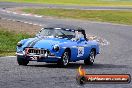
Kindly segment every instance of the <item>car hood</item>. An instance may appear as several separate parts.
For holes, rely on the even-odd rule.
[[[53,46],[56,45],[57,45],[68,42],[69,41],[70,43],[71,40],[64,39],[56,38],[32,38],[28,40],[24,45],[24,47],[28,47],[39,48],[49,49],[53,49]]]

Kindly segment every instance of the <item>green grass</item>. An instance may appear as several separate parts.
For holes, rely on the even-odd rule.
[[[113,23],[127,24],[131,25],[132,23],[132,11],[119,11],[103,10],[99,11],[101,10],[75,10],[71,9],[73,10],[65,9],[50,9],[48,8],[40,9],[26,8],[28,9],[24,9],[22,10],[28,13],[39,14],[39,15],[52,16],[56,17],[69,18],[80,19],[94,21],[110,22]]]
[[[6,30],[2,28],[0,28],[0,56],[6,56],[11,55],[15,55],[16,47],[17,42],[21,40],[22,39],[26,38],[31,37],[30,35],[18,33],[17,35],[15,32],[4,31]]]
[[[33,3],[37,3],[52,4],[56,4],[71,5],[78,5],[93,6],[132,6],[132,0],[0,0],[1,1],[5,1],[16,2],[20,2]]]

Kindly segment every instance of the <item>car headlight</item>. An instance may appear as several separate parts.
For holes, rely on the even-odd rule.
[[[19,41],[17,44],[18,47],[21,47],[22,45],[21,41],[20,43]]]
[[[59,51],[59,49],[60,49],[58,45],[55,45],[53,48],[54,51]]]
[[[43,55],[46,57],[48,56],[48,52],[46,51],[47,52]]]

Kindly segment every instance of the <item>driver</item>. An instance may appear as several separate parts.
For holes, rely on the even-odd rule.
[[[80,38],[84,38],[84,34],[83,36],[82,32],[77,31],[76,30],[75,35],[76,33],[75,38],[80,39]]]
[[[78,40],[81,38],[84,38],[84,35],[81,33],[83,32],[75,31],[75,39]]]

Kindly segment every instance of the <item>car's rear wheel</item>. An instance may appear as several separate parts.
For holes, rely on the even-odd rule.
[[[23,57],[23,56],[17,56],[17,61],[19,65],[27,66],[26,65],[30,62]]]
[[[87,65],[93,65],[95,58],[96,52],[93,48],[90,52],[90,53],[88,58],[84,60],[84,63]]]
[[[62,56],[62,57],[58,62],[57,64],[60,66],[64,67],[68,66],[70,57],[70,55],[68,51],[65,51],[63,55]]]

